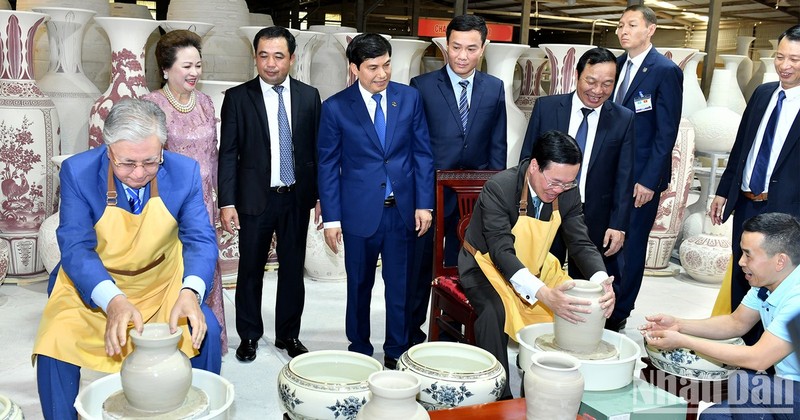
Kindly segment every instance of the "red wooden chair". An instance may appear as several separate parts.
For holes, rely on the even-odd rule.
[[[485,182],[498,171],[475,170],[463,171],[441,171],[436,172],[436,197],[434,253],[433,270],[434,278],[432,282],[428,341],[438,341],[442,330],[461,342],[475,345],[474,325],[476,314],[467,299],[459,282],[457,266],[444,266],[444,195],[445,187],[452,189],[457,196],[457,209],[460,215],[457,231],[459,241],[463,241],[465,231],[475,204]],[[463,330],[454,328],[453,323],[463,325]]]

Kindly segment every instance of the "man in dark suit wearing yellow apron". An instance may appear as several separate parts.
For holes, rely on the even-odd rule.
[[[519,166],[501,172],[487,181],[479,197],[466,232],[458,264],[460,279],[466,295],[478,315],[475,325],[477,345],[493,354],[508,372],[508,336],[514,337],[518,330],[528,324],[552,321],[554,313],[573,322],[583,322],[580,313],[589,313],[588,301],[567,296],[564,292],[573,286],[559,262],[549,251],[556,232],[560,230],[569,251],[583,273],[594,273],[589,280],[603,284],[606,291],[600,302],[607,318],[612,313],[615,297],[600,253],[589,238],[576,181],[582,158],[579,146],[569,135],[556,131],[547,131],[540,137],[533,148],[530,160],[523,160]],[[510,388],[506,383],[500,399],[511,398]]]
[[[219,373],[221,365],[220,326],[203,300],[210,288],[217,255],[216,237],[204,205],[198,165],[194,160],[162,150],[167,134],[165,116],[157,105],[129,98],[114,106],[105,121],[103,146],[79,154],[66,160],[60,173],[61,189],[60,224],[57,233],[62,260],[51,276],[50,296],[44,310],[33,352],[36,357],[39,394],[45,418],[77,418],[73,404],[78,392],[81,368],[110,373],[119,371],[123,360],[133,349],[127,338],[130,325],[141,332],[145,322],[168,322],[172,331],[181,326],[184,334],[178,348],[191,358],[193,367]]]

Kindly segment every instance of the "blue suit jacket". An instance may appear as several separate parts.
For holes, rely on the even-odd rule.
[[[590,237],[595,244],[601,244],[607,227],[627,232],[632,204],[634,149],[634,113],[608,99],[602,107],[588,166],[581,169],[582,176],[588,176],[586,180],[584,204],[584,214]],[[533,146],[540,135],[549,130],[558,130],[565,133],[569,130],[573,93],[541,97],[537,101],[530,119],[519,161],[529,157]]]
[[[84,302],[95,308],[90,295],[100,281],[112,279],[95,250],[97,242],[94,226],[105,212],[109,161],[105,145],[76,155],[64,161],[60,174],[61,189],[60,220],[57,236],[62,258],[60,264],[73,281]],[[184,277],[195,274],[206,282],[206,295],[210,292],[218,251],[215,232],[209,221],[209,217],[204,203],[198,163],[194,160],[172,152],[164,151],[164,162],[157,174],[159,196],[178,223],[178,236],[183,245]],[[116,188],[119,195],[117,206],[125,210],[131,211],[122,183],[115,178]],[[144,205],[149,200],[150,188],[148,184],[144,193]],[[58,270],[58,266],[51,276],[51,285]]]
[[[372,236],[377,230],[382,216],[386,181],[388,175],[400,214],[407,228],[413,231],[416,223],[414,213],[416,209],[432,209],[434,205],[433,161],[421,97],[416,90],[405,85],[390,82],[387,88],[387,111],[385,149],[381,145],[368,111],[356,83],[327,99],[323,104],[318,138],[319,166],[319,192],[324,222],[340,221],[342,228],[346,233],[362,237]]]
[[[735,208],[741,187],[746,160],[755,140],[755,137],[772,95],[778,87],[778,82],[762,84],[754,92],[743,114],[735,142],[730,153],[729,162],[720,180],[716,194],[727,198],[722,220],[726,220]],[[797,181],[799,173],[798,166],[800,162],[800,114],[793,116],[793,122],[777,160],[769,181],[768,188],[769,199],[763,212],[784,212],[800,218],[800,185]]]
[[[630,85],[623,100],[622,105],[636,113],[635,120],[636,133],[634,171],[634,183],[638,183],[658,193],[665,190],[671,179],[672,150],[676,141],[682,108],[683,73],[679,67],[662,55],[653,47],[646,56]],[[652,110],[636,112],[634,99],[643,95],[651,95]],[[617,59],[618,77],[628,58],[627,52]],[[616,98],[616,90],[611,97]]]

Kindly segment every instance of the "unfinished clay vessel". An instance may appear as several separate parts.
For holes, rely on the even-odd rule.
[[[578,314],[587,321],[575,324],[558,316],[554,316],[554,325],[555,343],[563,349],[580,353],[587,353],[595,351],[601,341],[605,320],[603,312],[600,306],[599,299],[603,294],[603,288],[600,284],[591,282],[587,280],[574,280],[575,286],[564,293],[573,297],[591,301],[589,308],[592,312],[588,314],[582,313]]]

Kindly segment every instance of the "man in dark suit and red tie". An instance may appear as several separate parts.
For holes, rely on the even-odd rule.
[[[370,342],[370,306],[378,256],[382,254],[382,275],[385,286],[386,314],[386,333],[384,345],[384,364],[387,369],[395,369],[398,357],[408,348],[408,325],[406,313],[407,287],[411,275],[416,238],[425,234],[431,225],[433,204],[433,162],[421,96],[415,89],[391,81],[391,44],[379,34],[365,33],[355,37],[346,49],[350,71],[359,78],[356,83],[327,99],[323,105],[318,144],[319,166],[319,187],[326,243],[336,253],[342,240],[346,248],[345,265],[347,277],[346,331],[350,350],[372,356],[374,348]]]
[[[264,332],[261,310],[264,269],[273,232],[277,235],[277,251],[280,260],[275,313],[275,346],[293,357],[308,351],[299,339],[299,334],[305,294],[303,269],[310,209],[314,208],[319,216],[319,204],[317,200],[316,142],[321,106],[317,89],[289,77],[288,73],[295,60],[295,38],[286,28],[275,26],[259,30],[254,39],[258,77],[226,91],[221,111],[221,138],[219,162],[219,198],[220,216],[223,229],[231,233],[238,229],[240,255],[235,302],[237,331],[242,341],[235,354],[239,361],[250,362],[256,358],[258,343]]]
[[[733,214],[733,236],[732,240],[733,264],[731,283],[731,308],[737,307],[749,289],[746,274],[736,262],[742,257],[741,240],[744,221],[756,215],[769,212],[781,212],[800,217],[800,186],[797,182],[800,160],[800,25],[795,25],[780,35],[774,65],[779,77],[779,82],[766,83],[757,88],[744,111],[735,142],[730,153],[729,162],[722,176],[710,208],[711,221],[715,224],[723,223]],[[764,329],[758,324],[743,338],[748,345],[755,344]]]

